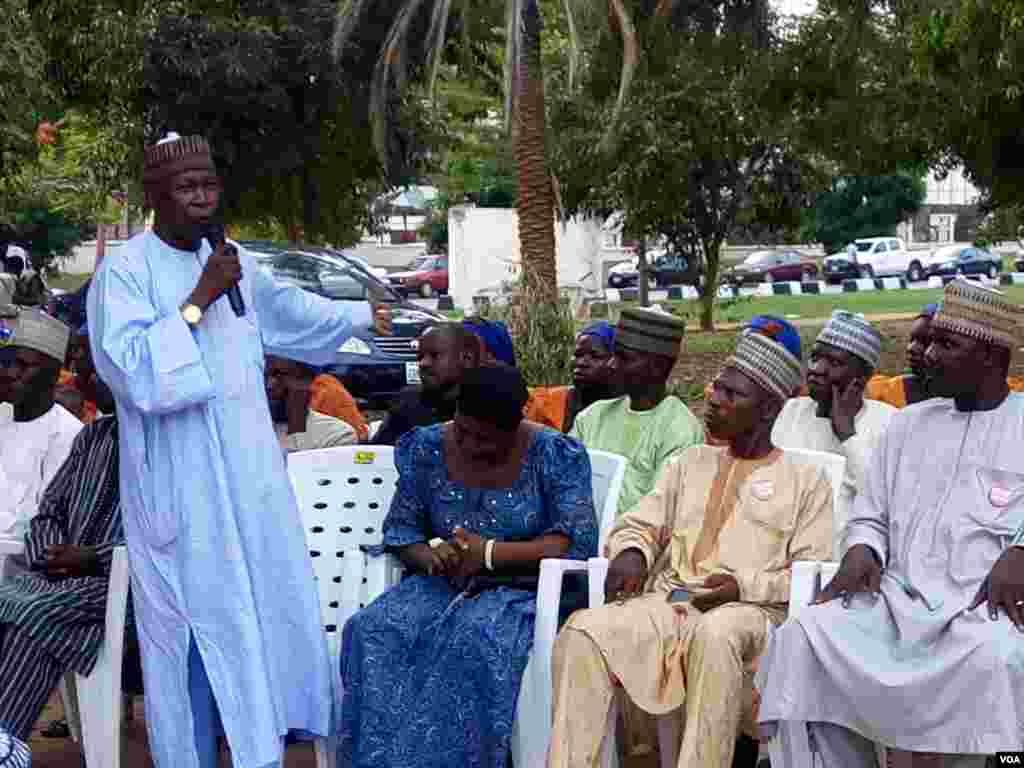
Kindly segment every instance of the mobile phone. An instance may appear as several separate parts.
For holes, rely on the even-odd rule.
[[[667,601],[669,603],[677,603],[688,602],[690,598],[690,593],[688,589],[679,588],[671,591],[668,596]]]

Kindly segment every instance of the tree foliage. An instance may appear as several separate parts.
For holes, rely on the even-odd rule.
[[[647,238],[665,237],[693,263],[705,262],[701,325],[710,329],[722,243],[739,227],[753,228],[756,215],[764,215],[762,227],[779,232],[794,228],[791,206],[804,199],[810,179],[818,179],[815,166],[803,158],[793,138],[799,132],[791,100],[793,69],[784,40],[775,34],[768,4],[757,0],[705,2],[680,0],[672,5],[667,29],[655,13],[638,25],[644,44],[643,62],[621,120],[614,152],[604,152],[597,139],[610,115],[615,96],[596,51],[583,94],[565,93],[554,109],[555,165],[566,213],[622,211],[625,231]]]
[[[46,54],[43,46],[35,34],[25,0],[0,0],[0,12],[4,20],[0,28],[0,98],[0,202],[0,232],[6,230],[9,237],[17,213],[21,207],[27,191],[22,174],[24,168],[34,162],[37,152],[35,137],[36,126],[54,105],[55,94],[47,78]]]
[[[116,134],[131,151],[124,175],[137,179],[143,143],[154,141],[170,130],[204,135],[211,141],[226,183],[225,211],[232,222],[271,229],[279,237],[346,243],[356,237],[366,217],[367,199],[387,183],[375,158],[365,150],[369,142],[364,79],[337,69],[330,54],[336,5],[325,0],[228,2],[206,0],[122,1],[31,0],[36,24],[54,63],[49,69],[65,100]],[[397,158],[392,182],[415,170],[432,135],[418,118],[423,109],[412,100],[394,107],[405,115],[405,132],[394,132]]]
[[[913,88],[936,106],[918,126],[945,155],[945,165],[962,164],[970,181],[987,192],[991,208],[1024,204],[1024,125],[1020,119],[1024,111],[1024,4],[1018,0],[964,0],[936,2],[906,0],[901,5],[908,21],[902,41],[913,56]]]
[[[812,210],[806,234],[807,238],[822,243],[827,252],[831,252],[858,238],[876,236],[895,235],[897,226],[918,210],[924,202],[926,191],[923,174],[909,172],[884,176],[841,176],[834,181],[831,189],[819,195]]]

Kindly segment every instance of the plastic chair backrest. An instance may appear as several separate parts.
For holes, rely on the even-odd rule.
[[[609,452],[588,449],[592,474],[592,490],[595,509],[600,523],[599,555],[617,516],[619,500],[622,490],[627,463],[626,458]]]
[[[366,547],[381,544],[382,526],[396,488],[398,474],[394,464],[394,448],[382,446],[344,446],[289,454],[288,467],[311,557],[319,593],[322,621],[329,636],[338,633],[337,621],[344,559],[355,557],[363,561]]]
[[[833,505],[833,548],[832,557],[836,560],[841,558],[847,520],[847,513],[843,492],[843,483],[845,475],[846,463],[845,457],[831,453],[811,450],[786,448],[785,451],[789,456],[800,457],[825,469],[832,485]]]

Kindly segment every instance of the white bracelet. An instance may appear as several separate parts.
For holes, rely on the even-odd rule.
[[[495,543],[496,543],[494,539],[490,539],[485,543],[484,559],[484,563],[487,570],[492,571],[494,570],[493,559],[493,552]]]

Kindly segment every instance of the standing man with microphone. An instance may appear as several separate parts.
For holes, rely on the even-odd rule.
[[[89,336],[97,371],[115,394],[119,422],[121,499],[144,668],[150,745],[157,768],[215,768],[218,736],[222,726],[231,750],[234,768],[277,768],[283,760],[283,738],[292,728],[327,735],[331,710],[330,672],[313,574],[296,505],[268,409],[263,368],[265,354],[284,356],[315,366],[329,364],[355,324],[372,322],[369,311],[360,322],[345,305],[275,281],[248,253],[213,234],[214,248],[207,239],[220,202],[221,186],[207,142],[200,137],[173,136],[145,150],[143,179],[147,203],[155,212],[154,230],[138,235],[103,261],[91,285],[88,302]]]

